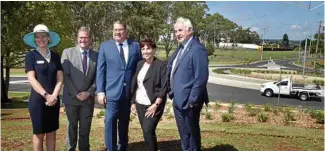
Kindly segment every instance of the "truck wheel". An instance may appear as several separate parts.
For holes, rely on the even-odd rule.
[[[272,97],[274,93],[273,94],[273,90],[269,89],[267,89],[264,91],[264,95],[267,97]]]
[[[300,100],[302,101],[306,101],[308,99],[308,95],[305,93],[301,93],[299,96]]]

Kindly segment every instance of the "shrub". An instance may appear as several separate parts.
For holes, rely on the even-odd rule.
[[[250,114],[247,114],[251,117],[256,116],[260,111],[260,109],[258,108],[253,108],[249,111],[247,112]]]
[[[235,109],[235,102],[231,101],[231,104],[228,108],[228,113],[233,113]]]
[[[221,115],[223,123],[224,122],[229,122],[233,120],[234,120],[234,118],[233,114],[226,113]]]
[[[296,120],[294,115],[293,112],[292,112],[288,109],[287,108],[284,112],[284,123],[288,124],[289,122],[294,121]]]
[[[308,112],[311,118],[315,119],[317,116],[317,111],[315,110],[309,110],[309,112]]]
[[[264,111],[266,112],[270,112],[271,110],[271,106],[269,104],[265,104],[264,107]]]
[[[261,111],[258,115],[258,120],[261,122],[266,122],[268,118],[268,115],[266,113],[262,112]]]
[[[213,72],[220,74],[225,74],[224,71],[226,69],[220,68],[218,69],[214,69]]]
[[[213,118],[210,112],[208,112],[205,114],[205,118],[208,120],[213,120]]]
[[[209,43],[208,43],[206,47],[207,53],[208,51],[208,56],[209,56],[213,55],[215,50],[213,44]]]
[[[218,111],[221,106],[220,101],[217,101],[215,104],[215,110]]]
[[[314,79],[312,82],[317,85],[324,85],[324,80],[320,80]]]
[[[323,124],[324,124],[324,111],[317,111],[316,118],[316,123]]]
[[[245,108],[247,112],[251,111],[251,110],[254,105],[252,104],[245,104]]]

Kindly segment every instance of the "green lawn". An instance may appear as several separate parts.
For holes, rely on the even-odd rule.
[[[220,150],[259,151],[276,151],[299,150],[319,151],[324,150],[323,141],[324,130],[320,129],[301,128],[286,126],[282,126],[262,124],[247,124],[221,123],[201,123],[202,147],[204,150],[211,151]],[[1,143],[3,151],[18,150],[32,150],[32,143],[31,139],[32,135],[32,128],[27,109],[21,109],[17,110],[2,110],[1,117],[2,128],[1,129]],[[180,151],[180,144],[178,132],[173,118],[170,123],[161,123],[158,125],[157,134],[159,144],[159,148],[163,151]],[[104,146],[104,131],[103,118],[94,117],[90,136],[91,150],[103,150]],[[129,139],[130,151],[143,151],[146,146],[143,142],[142,133],[139,124],[135,119],[130,124]],[[60,128],[57,133],[57,150],[66,150],[66,145],[65,141],[66,133],[66,123],[67,121],[65,113],[60,113]]]
[[[286,151],[290,150],[301,151],[319,151],[324,150],[324,132],[323,128],[306,128],[296,127],[291,124],[287,125],[282,125],[263,123],[240,123],[233,122],[227,123],[213,122],[206,120],[201,120],[201,127],[202,145],[203,151],[229,150],[230,151]],[[32,127],[27,108],[27,103],[25,103],[25,108],[17,109],[1,109],[1,150],[5,151],[18,150],[32,150]],[[165,110],[169,110],[169,114],[165,114],[158,126],[157,131],[157,137],[160,151],[177,151],[181,150],[180,145],[180,139],[175,121],[169,109],[171,104],[169,101]],[[91,150],[100,151],[104,149],[104,121],[103,117],[97,116],[98,112],[94,113],[90,136],[90,140]],[[136,117],[132,115],[131,117],[129,133],[129,151],[143,151],[146,146],[143,141],[142,131]],[[60,116],[60,127],[57,133],[57,150],[66,150],[66,130],[67,119],[65,113],[61,111]],[[28,93],[9,93],[10,98],[24,98],[28,96]],[[212,111],[211,114],[216,113]]]
[[[251,50],[239,48],[240,49],[215,49],[214,56],[210,56],[209,58],[210,60],[210,64],[240,64],[249,62],[260,61],[261,55],[260,51],[255,50]],[[267,51],[263,52],[263,60],[269,60],[270,58],[275,59],[280,59],[297,58],[298,52],[296,51]],[[161,46],[157,48],[156,56],[161,59],[166,59],[165,55],[166,55],[164,48]],[[172,54],[175,49],[171,49],[173,50],[169,53],[169,57]]]

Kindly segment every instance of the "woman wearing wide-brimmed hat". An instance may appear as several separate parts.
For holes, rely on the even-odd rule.
[[[30,99],[28,105],[30,116],[32,121],[33,131],[33,147],[35,151],[43,150],[43,144],[44,136],[46,136],[46,146],[47,150],[53,151],[55,150],[56,136],[56,131],[59,127],[59,107],[60,109],[59,92],[61,91],[63,79],[63,75],[62,68],[59,55],[48,49],[55,46],[59,43],[60,39],[58,34],[49,30],[46,25],[40,24],[35,26],[33,32],[26,34],[23,39],[25,43],[34,49],[26,53],[25,64],[25,71],[27,74],[28,79],[32,87],[31,92]]]

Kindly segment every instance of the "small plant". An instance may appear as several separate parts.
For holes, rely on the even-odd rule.
[[[317,111],[316,118],[316,123],[320,124],[324,124],[324,111]]]
[[[231,101],[231,103],[229,107],[228,108],[228,113],[234,113],[235,107],[235,102],[233,101]]]
[[[104,116],[105,115],[105,111],[104,110],[100,110],[96,115],[97,118],[100,118]]]
[[[295,121],[296,120],[294,115],[293,112],[288,109],[287,108],[284,112],[284,123],[288,124],[292,121]]]
[[[247,114],[251,117],[256,116],[260,111],[260,109],[258,108],[252,108],[248,113],[250,114]]]
[[[208,112],[205,114],[205,118],[208,120],[213,120],[213,118],[210,112]]]
[[[266,113],[262,112],[261,111],[258,115],[258,120],[261,122],[266,122],[268,118],[268,115]]]
[[[271,106],[269,104],[265,104],[264,107],[264,111],[266,112],[270,112],[271,110]]]
[[[274,106],[272,109],[273,114],[275,115],[279,115],[280,107],[278,107]]]
[[[224,122],[229,122],[233,120],[234,120],[234,118],[233,114],[225,113],[221,115],[223,123]]]
[[[245,108],[247,112],[251,111],[251,110],[254,105],[252,104],[245,104]]]
[[[309,110],[309,112],[308,112],[311,118],[315,119],[317,116],[317,111],[315,110]]]
[[[221,106],[220,101],[217,101],[215,104],[215,110],[218,111]]]

